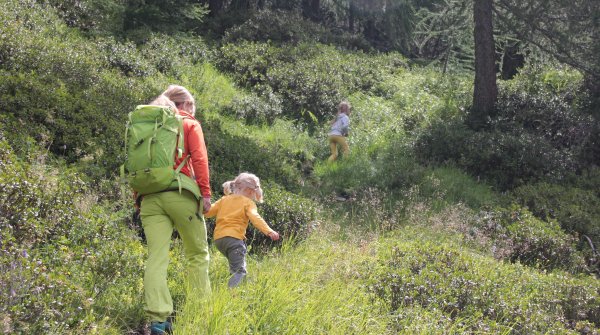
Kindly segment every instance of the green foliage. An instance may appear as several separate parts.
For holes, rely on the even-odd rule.
[[[80,162],[85,173],[94,178],[114,174],[122,161],[122,134],[127,113],[136,105],[146,102],[155,96],[174,80],[167,77],[180,75],[181,70],[195,67],[189,62],[200,62],[206,56],[206,48],[200,39],[191,39],[183,35],[172,37],[156,34],[151,35],[148,43],[139,48],[130,42],[121,43],[111,37],[97,38],[92,42],[60,22],[52,8],[33,2],[29,4],[11,1],[2,4],[0,20],[7,33],[0,36],[0,57],[4,60],[0,69],[0,108],[7,137],[17,153],[25,152],[23,137],[29,136],[55,154],[66,157],[69,162]],[[15,21],[13,17],[22,17],[22,21]]]
[[[335,45],[344,47],[350,50],[363,50],[367,51],[371,48],[369,43],[362,36],[354,35],[342,30],[333,31],[311,21],[305,19],[295,12],[280,10],[264,10],[256,13],[247,20],[240,24],[227,29],[223,37],[223,43],[239,43],[243,41],[282,43],[296,45],[302,43],[319,42],[319,43]]]
[[[418,185],[420,194],[424,199],[429,199],[434,207],[439,207],[444,208],[449,205],[461,203],[475,209],[482,208],[496,204],[500,196],[492,190],[488,184],[478,182],[466,173],[458,169],[449,167],[439,167],[426,172],[424,177]]]
[[[577,250],[576,245],[577,239],[572,235],[564,232],[556,220],[549,220],[545,221],[537,218],[527,209],[514,205],[509,208],[500,208],[493,210],[482,210],[471,225],[475,228],[471,233],[484,235],[494,240],[494,247],[496,256],[529,265],[551,270],[557,268],[575,273],[587,271],[583,257]]]
[[[172,34],[179,32],[184,32],[199,31],[199,26],[208,12],[205,5],[199,3],[183,0],[148,0],[144,1],[138,0],[133,1],[128,1],[126,7],[124,14],[124,22],[123,29],[128,37],[139,42],[144,41],[154,31]]]
[[[563,233],[554,218],[569,230],[585,229],[590,236],[596,231],[598,190],[598,122],[583,111],[587,98],[579,93],[581,75],[567,69],[525,69],[517,79],[504,83],[499,115],[479,134],[463,125],[461,119],[472,95],[470,76],[442,75],[438,69],[409,69],[400,53],[374,54],[342,50],[329,43],[359,50],[369,49],[362,38],[341,32],[347,28],[325,28],[285,11],[251,12],[231,18],[249,17],[241,25],[228,29],[223,46],[212,55],[204,41],[193,36],[205,14],[201,6],[184,1],[121,2],[110,0],[60,1],[6,1],[0,4],[0,136],[0,296],[0,324],[4,333],[143,333],[142,282],[144,251],[134,231],[128,229],[124,211],[100,200],[116,201],[115,184],[99,177],[114,174],[121,161],[125,115],[136,105],[150,100],[172,82],[187,86],[195,97],[209,152],[213,188],[220,192],[220,185],[243,171],[255,172],[263,181],[266,203],[259,205],[259,213],[284,236],[282,247],[249,256],[250,280],[236,292],[223,289],[228,273],[225,259],[214,252],[211,275],[216,288],[216,303],[194,310],[196,297],[184,297],[185,266],[180,239],[174,242],[169,280],[183,333],[283,333],[380,334],[385,333],[562,332],[598,328],[598,283],[582,276],[587,269],[571,235]],[[438,2],[414,0],[377,18],[375,6],[361,16],[356,27],[369,34],[382,33],[370,42],[393,41],[393,47],[404,48],[413,8]],[[323,162],[327,156],[326,124],[341,99],[352,103],[351,157],[331,164]],[[492,249],[493,256],[553,272],[549,274],[515,264],[502,264],[467,253],[465,246],[450,246],[437,239],[418,244],[443,224],[455,224],[466,240]],[[519,188],[512,194],[538,217],[519,207],[481,211],[498,201],[498,195],[472,175],[482,176],[503,190],[537,180],[571,183],[573,187],[542,183]],[[375,267],[375,246],[390,247],[376,235],[404,232],[408,224],[419,226],[420,234],[396,237],[394,254]],[[323,1],[319,18],[329,17],[332,26],[348,19],[344,1],[336,11]],[[248,243],[262,251],[274,245],[265,237],[251,228]],[[133,44],[111,35],[125,25]],[[275,7],[297,8],[297,4],[286,0],[266,3]],[[350,200],[338,203],[326,202],[337,193],[346,193]],[[231,80],[203,61],[210,59],[231,76]],[[451,52],[463,52],[450,47],[458,37],[440,43]],[[338,210],[327,213],[318,201]],[[366,298],[367,281],[375,301]],[[336,221],[319,225],[328,214]],[[191,18],[180,14],[192,5]],[[587,178],[572,175],[585,169]],[[408,25],[394,25],[400,17]],[[563,270],[579,274],[576,280]],[[248,91],[236,89],[234,81]]]
[[[136,46],[131,42],[120,43],[110,38],[105,39],[98,39],[97,42],[100,49],[107,63],[112,67],[117,69],[126,76],[132,76],[143,77],[155,75],[156,71],[150,62],[143,57],[138,51]]]
[[[396,192],[410,188],[410,186],[423,178],[424,168],[416,164],[403,140],[389,136],[390,142],[362,150],[362,148],[354,149],[351,145],[351,153],[349,157],[333,162],[325,162],[316,166],[315,173],[320,177],[319,192],[324,195],[334,192],[338,193],[359,194],[368,188],[373,187],[392,192]]]
[[[313,230],[318,224],[318,216],[320,209],[316,203],[301,196],[291,193],[274,183],[269,183],[264,185],[265,197],[265,202],[259,206],[259,212],[272,229],[280,233],[283,239],[290,239],[296,241],[304,240],[308,235],[309,231]],[[246,236],[248,243],[254,247],[267,246],[273,244],[269,238],[265,236],[259,231],[255,229],[249,229]]]
[[[596,1],[579,0],[575,2],[567,1],[549,1],[543,3],[544,10],[537,10],[539,2],[535,0],[513,1],[501,0],[496,6],[499,25],[515,34],[520,40],[525,41],[543,50],[543,54],[550,55],[555,58],[578,69],[592,80],[597,80],[600,76],[600,65],[599,46],[595,41],[600,38],[600,23],[598,16],[600,6]],[[594,93],[598,94],[597,89]]]
[[[221,191],[219,185],[226,181],[231,180],[241,172],[247,171],[255,174],[262,180],[267,179],[284,186],[289,190],[298,190],[301,180],[301,176],[296,168],[297,164],[301,164],[298,160],[302,158],[301,150],[289,152],[288,148],[272,147],[254,140],[246,133],[236,133],[227,128],[227,121],[221,121],[214,119],[203,123],[205,138],[208,147],[211,169],[211,183],[215,189]],[[240,123],[230,124],[237,127]]]
[[[593,278],[569,279],[562,274],[547,275],[529,270],[520,266],[498,264],[493,260],[469,253],[450,243],[437,241],[432,237],[421,237],[414,234],[419,240],[407,242],[391,241],[381,247],[378,265],[375,269],[369,288],[374,297],[382,302],[382,309],[394,316],[390,321],[390,327],[397,333],[413,333],[421,329],[438,332],[451,330],[452,333],[498,333],[513,332],[533,334],[550,332],[565,333],[574,333],[575,328],[598,328],[600,324],[600,298],[598,294],[598,284]]]
[[[7,192],[0,193],[0,211],[4,214],[0,218],[0,292],[4,298],[0,304],[0,317],[3,321],[3,333],[59,333],[72,334],[89,333],[99,328],[105,329],[105,333],[114,333],[136,327],[142,320],[141,291],[141,278],[143,251],[139,242],[131,231],[122,224],[122,218],[110,208],[103,208],[97,205],[96,195],[87,188],[79,176],[68,169],[58,170],[37,162],[24,162],[16,157],[4,139],[0,143],[0,187]],[[38,152],[37,157],[46,153]]]
[[[416,12],[416,20],[413,37],[414,44],[412,52],[418,57],[430,60],[436,60],[440,62],[445,70],[468,69],[473,69],[474,53],[472,8],[470,1],[460,0],[445,0],[441,1],[435,1],[429,6],[423,6]]]
[[[49,148],[52,153],[67,157],[70,162],[81,160],[88,161],[90,174],[107,174],[120,163],[118,156],[122,152],[121,137],[113,134],[121,134],[126,113],[139,102],[152,96],[158,90],[151,87],[154,83],[146,81],[128,81],[110,68],[110,61],[118,62],[114,55],[115,41],[104,45],[108,49],[88,43],[80,36],[58,23],[48,24],[44,16],[54,17],[53,11],[38,4],[32,4],[28,7],[23,4],[16,4],[11,7],[5,2],[0,19],[10,34],[0,37],[0,52],[7,61],[2,64],[0,82],[0,109],[3,113],[3,122],[7,122],[6,132],[12,134],[17,130]],[[135,72],[139,75],[149,71],[151,67],[132,55],[131,46],[117,47],[117,49],[128,51],[121,54],[120,69]],[[21,136],[6,136],[17,152],[21,152],[21,143],[14,141]],[[14,21],[15,16],[23,17],[25,22]]]
[[[122,30],[125,10],[125,5],[122,1],[114,0],[85,0],[81,1],[75,0],[60,1],[56,0],[48,0],[47,2],[58,11],[57,13],[69,27],[76,27],[83,31],[92,35],[106,35],[118,33]]]
[[[537,184],[525,185],[514,190],[513,193],[515,197],[523,206],[527,206],[532,212],[536,216],[544,220],[557,220],[565,231],[575,233],[586,235],[591,238],[595,245],[600,244],[600,199],[595,192],[578,188],[540,182]]]
[[[498,115],[489,121],[487,129],[477,132],[468,128],[459,120],[437,122],[419,136],[416,148],[421,161],[438,163],[451,162],[463,168],[473,175],[481,176],[491,181],[501,190],[510,189],[526,183],[544,179],[554,181],[564,180],[567,175],[596,163],[598,155],[595,140],[599,122],[579,108],[579,104],[577,91],[581,84],[580,77],[569,72],[546,72],[538,70],[525,71],[502,89],[498,105]]]
[[[222,112],[223,114],[233,116],[239,119],[243,119],[247,124],[271,124],[283,113],[281,99],[278,95],[274,94],[269,86],[264,86],[260,88],[265,90],[261,93],[251,93],[239,96],[234,98],[231,104],[225,107]]]
[[[328,119],[335,111],[339,102],[356,90],[368,90],[381,80],[385,73],[392,72],[402,65],[401,55],[391,55],[376,57],[363,57],[363,53],[341,52],[333,48],[317,44],[303,44],[295,48],[289,47],[277,47],[267,43],[242,42],[238,44],[227,44],[222,47],[216,60],[219,68],[232,74],[239,84],[248,88],[257,88],[258,92],[263,91],[265,85],[269,85],[274,93],[280,95],[283,103],[283,115],[296,119],[301,119],[304,111],[310,112],[320,120]],[[307,121],[311,118],[305,117]]]

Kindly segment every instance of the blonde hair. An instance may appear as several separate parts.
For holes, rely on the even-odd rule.
[[[227,181],[222,185],[223,189],[223,193],[226,195],[228,195],[232,193],[232,185],[233,181]]]
[[[347,101],[342,101],[338,106],[338,114],[341,113],[346,113],[346,114],[351,110],[351,106],[349,102]],[[342,110],[346,109],[345,110],[345,111]]]
[[[178,108],[190,113],[190,114],[195,115],[195,100],[189,91],[185,87],[177,85],[171,85],[161,94],[168,98],[175,103]]]
[[[163,95],[161,95],[159,96],[149,103],[149,105],[158,106],[167,106],[173,108],[175,112],[177,109],[176,104],[171,100],[167,97]]]
[[[232,194],[246,195],[244,193],[248,190],[254,191],[254,200],[260,203],[263,202],[263,192],[260,186],[260,182],[259,178],[255,175],[250,173],[245,172],[240,174],[230,183]]]

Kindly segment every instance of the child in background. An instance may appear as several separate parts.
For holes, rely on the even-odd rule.
[[[258,176],[248,173],[242,173],[233,180],[223,184],[225,195],[211,206],[210,210],[203,214],[207,217],[216,217],[216,225],[213,238],[217,248],[228,260],[232,276],[227,284],[231,288],[238,286],[246,274],[246,262],[245,257],[247,249],[244,241],[249,221],[263,233],[275,241],[280,238],[279,234],[270,228],[264,220],[258,213],[255,201],[262,202],[263,194]]]
[[[331,123],[331,127],[328,136],[329,146],[330,144],[331,155],[328,160],[331,161],[335,161],[338,157],[338,146],[340,146],[345,159],[345,157],[349,154],[349,147],[346,138],[348,136],[350,121],[349,116],[351,113],[351,107],[349,103],[344,101],[339,104],[336,118]]]

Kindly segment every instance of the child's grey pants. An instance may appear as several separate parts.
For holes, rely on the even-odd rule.
[[[246,264],[245,257],[247,250],[246,245],[243,240],[241,240],[231,237],[225,237],[215,240],[214,242],[217,248],[228,260],[231,274],[233,274],[229,281],[228,286],[233,287],[237,286],[241,281],[247,272],[246,269]]]

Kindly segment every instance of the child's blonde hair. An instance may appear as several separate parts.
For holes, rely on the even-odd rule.
[[[223,191],[224,195],[230,195],[232,192],[232,187],[233,181],[227,181],[221,186],[223,187]]]
[[[250,190],[254,191],[255,196],[254,200],[260,203],[264,202],[263,201],[263,192],[260,186],[260,182],[259,178],[255,175],[250,173],[245,172],[239,174],[234,180],[229,182],[230,184],[231,192],[234,194],[244,195],[245,190]],[[225,187],[226,182],[223,186]]]

